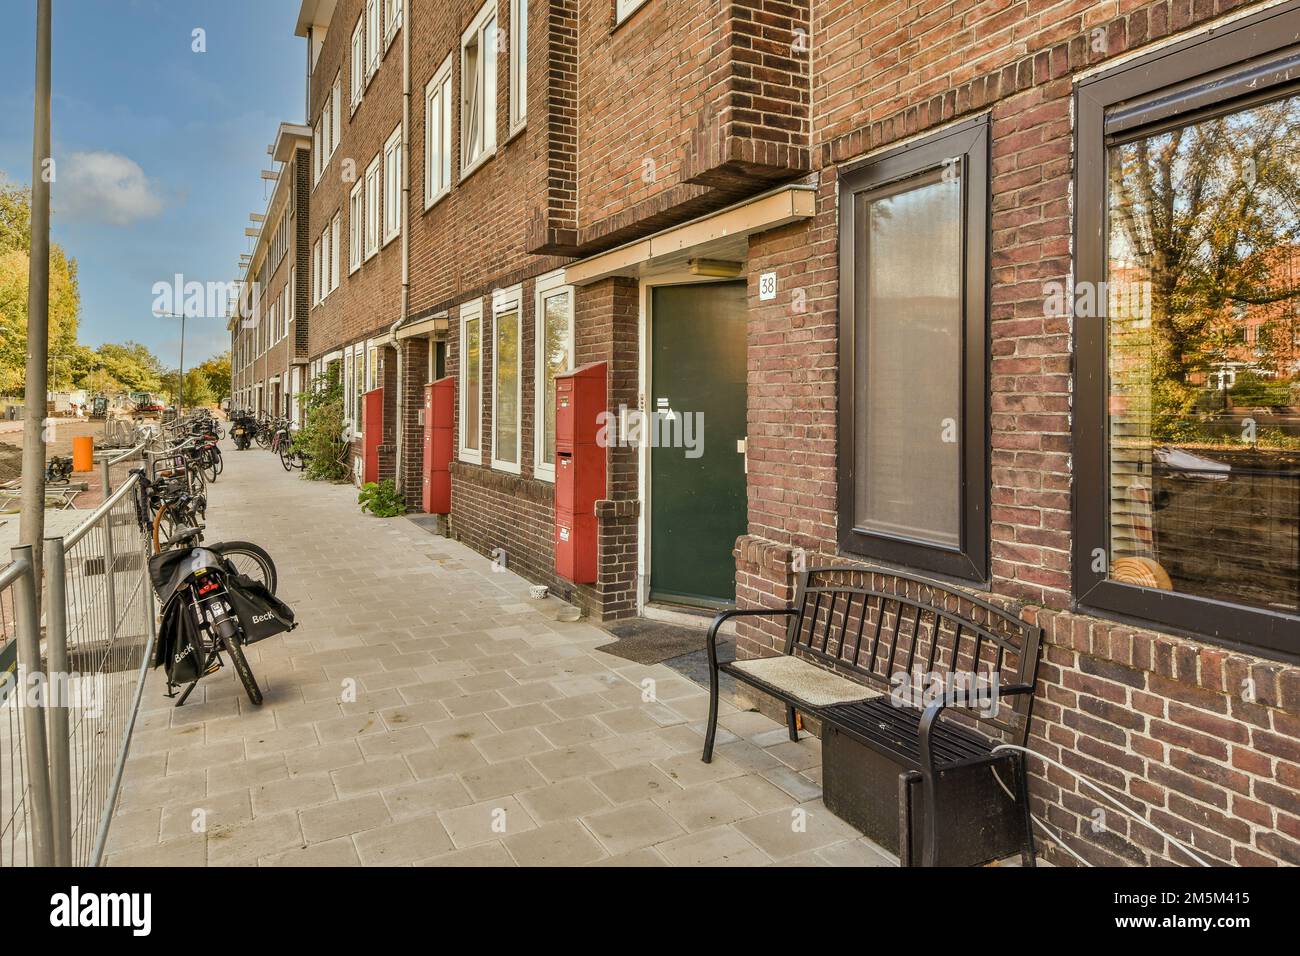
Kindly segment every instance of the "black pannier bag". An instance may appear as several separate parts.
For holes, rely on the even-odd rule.
[[[264,584],[241,574],[228,574],[226,578],[226,596],[240,622],[243,631],[245,644],[251,644],[275,635],[289,631],[296,627],[295,616],[291,608],[269,591]]]
[[[164,666],[169,684],[176,685],[191,683],[202,676],[204,663],[202,643],[191,613],[183,597],[168,603],[164,608],[160,623],[158,639],[153,664]]]

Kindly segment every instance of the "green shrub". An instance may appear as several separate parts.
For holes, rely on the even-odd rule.
[[[385,479],[378,483],[370,482],[363,485],[358,496],[358,501],[363,512],[369,512],[378,517],[392,517],[404,514],[406,510],[405,503],[397,491],[393,480]]]
[[[331,365],[325,373],[311,381],[308,391],[297,396],[305,409],[304,426],[294,435],[294,449],[302,452],[307,457],[304,476],[310,480],[342,481],[350,478],[351,470],[345,430],[343,392],[337,365]]]

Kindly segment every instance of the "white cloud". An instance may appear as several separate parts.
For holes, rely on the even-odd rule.
[[[139,164],[125,156],[105,151],[73,152],[57,163],[53,187],[53,205],[58,214],[71,220],[105,223],[122,226],[157,215],[163,210],[163,201]]]

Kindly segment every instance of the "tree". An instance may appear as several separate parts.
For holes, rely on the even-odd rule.
[[[30,190],[0,180],[0,392],[16,393],[22,390],[25,375],[30,234]],[[52,244],[50,249],[49,332],[48,350],[51,360],[50,389],[55,390],[71,389],[78,370],[73,362],[76,348],[80,303],[76,260],[68,257],[60,246]]]
[[[146,346],[128,340],[125,344],[104,344],[96,351],[97,361],[96,368],[107,373],[127,391],[144,391],[151,392],[160,390],[162,385],[161,378],[164,371],[161,363]]]
[[[205,377],[209,389],[217,402],[231,395],[231,358],[229,350],[211,358],[200,364],[195,368]]]
[[[1134,140],[1113,149],[1110,172],[1111,257],[1137,264],[1133,274],[1151,283],[1149,362],[1152,432],[1155,439],[1170,438],[1194,415],[1200,385],[1215,365],[1230,359],[1240,340],[1240,318],[1248,308],[1283,302],[1300,296],[1289,266],[1300,238],[1300,169],[1294,144],[1300,140],[1300,107],[1293,97]]]
[[[200,369],[194,368],[186,372],[184,379],[184,403],[186,408],[214,404],[216,400],[207,378]],[[178,370],[171,370],[161,375],[161,389],[171,404],[177,405],[181,397],[180,390],[180,376]]]

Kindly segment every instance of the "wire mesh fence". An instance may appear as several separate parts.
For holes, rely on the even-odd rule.
[[[136,500],[142,476],[132,473],[114,490],[109,482],[112,466],[146,458],[146,443],[102,463],[105,500],[70,536],[44,540],[44,587],[38,607],[31,548],[14,549],[14,562],[0,572],[0,866],[43,865],[97,865],[101,858],[157,627],[154,600],[148,577],[149,538],[138,522]]]

